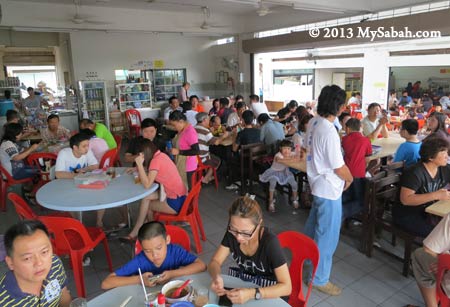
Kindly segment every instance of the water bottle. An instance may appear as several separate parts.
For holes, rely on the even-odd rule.
[[[171,152],[172,147],[173,149],[173,145],[171,140],[168,140],[166,143],[166,147],[169,154],[169,156],[173,161],[174,159],[174,157],[172,153]]]

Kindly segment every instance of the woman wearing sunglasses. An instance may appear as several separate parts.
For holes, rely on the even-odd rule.
[[[211,288],[218,296],[227,295],[233,304],[242,304],[252,299],[275,298],[289,295],[291,291],[291,281],[288,268],[283,251],[277,238],[269,229],[263,226],[262,212],[260,207],[256,201],[248,197],[241,197],[234,201],[229,210],[229,220],[227,230],[221,243],[208,266],[208,270],[212,278]],[[221,276],[221,267],[230,253],[237,266],[229,269],[229,274],[254,283],[258,286],[251,288],[245,288],[225,290],[223,280]]]

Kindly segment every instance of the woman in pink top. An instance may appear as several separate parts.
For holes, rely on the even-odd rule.
[[[174,140],[174,147],[171,151],[172,155],[176,156],[177,167],[183,179],[189,188],[191,187],[191,179],[192,175],[197,168],[197,156],[199,153],[198,137],[195,129],[187,120],[185,115],[180,111],[173,111],[169,117],[170,124],[174,126],[178,133]]]
[[[153,221],[153,212],[160,212],[168,214],[178,214],[186,198],[187,192],[186,188],[173,161],[165,154],[160,151],[150,140],[142,139],[139,154],[135,159],[137,169],[139,174],[139,178],[143,186],[147,189],[155,182],[159,183],[163,187],[167,197],[162,201],[158,191],[151,194],[142,200],[136,224],[126,239],[135,240],[139,229],[146,220]],[[148,168],[148,174],[145,172]]]

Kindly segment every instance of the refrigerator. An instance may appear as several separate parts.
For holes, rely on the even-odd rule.
[[[95,122],[99,122],[105,124],[109,130],[110,129],[109,120],[109,111],[107,99],[106,85],[105,81],[79,81],[78,84],[80,92],[81,100],[78,104],[79,108],[79,114],[81,118],[88,118]]]

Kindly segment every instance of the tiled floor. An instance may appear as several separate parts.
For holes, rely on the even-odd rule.
[[[424,305],[418,289],[412,277],[406,278],[401,275],[401,263],[376,250],[372,258],[368,258],[356,249],[358,242],[353,236],[341,235],[340,242],[335,254],[331,280],[344,289],[341,296],[331,297],[316,291],[312,292],[307,306],[341,306],[345,307],[382,306],[400,307],[407,304]],[[234,198],[238,196],[234,191],[225,191],[222,182],[218,193],[212,185],[204,186],[201,193],[200,202],[200,209],[207,236],[207,241],[203,242],[203,252],[199,255],[205,262],[209,261],[217,247],[220,243],[225,231],[227,222],[227,210]],[[271,214],[264,212],[264,223],[276,233],[287,230],[302,231],[308,214],[308,210],[300,210],[300,214],[293,215],[284,198],[280,197],[277,206],[277,213]],[[92,264],[84,269],[88,298],[92,298],[101,293],[100,284],[102,279],[109,274],[104,256],[103,246],[99,245],[91,254]],[[114,268],[119,267],[130,259],[131,251],[130,246],[120,244],[116,238],[110,238],[109,242]],[[5,229],[17,219],[12,206],[8,205],[8,213],[0,213],[0,233],[4,233]],[[105,217],[106,225],[112,225],[118,222],[119,215],[117,210],[108,210]],[[69,287],[72,294],[76,294],[68,259],[64,259],[65,266],[70,280]],[[86,214],[86,223],[92,225],[94,221],[95,213]],[[138,203],[131,205],[133,213],[137,213]],[[3,272],[6,268],[3,262],[0,267]],[[192,240],[192,249],[195,249]]]

